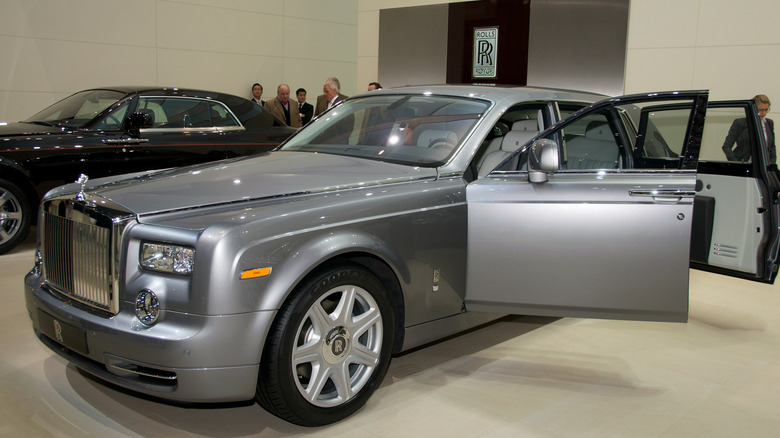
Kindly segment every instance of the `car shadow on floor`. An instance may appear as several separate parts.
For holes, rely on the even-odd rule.
[[[53,356],[46,361],[47,375],[53,386],[66,386],[57,392],[67,391],[69,386],[94,412],[90,417],[105,416],[128,430],[148,437],[152,430],[155,436],[171,437],[192,435],[217,437],[240,436],[260,436],[267,437],[301,435],[334,427],[306,428],[288,423],[271,415],[254,402],[202,404],[181,404],[148,396],[119,387],[94,377],[57,356]],[[386,387],[428,368],[434,368],[448,361],[468,356],[529,332],[554,321],[559,318],[547,318],[507,316],[498,320],[431,344],[416,349],[393,359],[382,386]],[[64,366],[67,383],[58,383],[56,375],[62,372]],[[90,430],[90,425],[81,425],[82,429]],[[359,411],[353,418],[360,415]]]

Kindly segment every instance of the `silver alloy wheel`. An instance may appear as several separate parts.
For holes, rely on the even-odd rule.
[[[296,333],[296,343],[292,352],[292,370],[295,383],[301,395],[310,403],[319,407],[332,407],[342,405],[358,394],[369,380],[379,363],[382,348],[383,328],[381,311],[370,293],[358,286],[345,285],[333,288],[322,295],[308,310]]]
[[[22,229],[22,206],[20,201],[14,194],[0,186],[0,244],[10,241]]]

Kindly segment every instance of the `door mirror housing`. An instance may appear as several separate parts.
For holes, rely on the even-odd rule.
[[[140,137],[140,129],[153,127],[154,121],[154,117],[152,112],[133,112],[129,117],[127,123],[128,128],[127,129],[128,133],[133,137]]]
[[[548,174],[559,170],[560,156],[557,142],[549,139],[541,139],[536,141],[531,145],[528,157],[528,169],[529,181],[533,183],[545,183],[548,179]]]

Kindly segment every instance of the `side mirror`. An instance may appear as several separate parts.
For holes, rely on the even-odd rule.
[[[560,163],[559,156],[559,150],[558,145],[555,141],[548,139],[541,139],[536,141],[531,145],[528,157],[528,169],[529,181],[533,183],[545,183],[548,179],[548,174],[557,171]]]
[[[140,129],[145,128],[149,128],[153,126],[154,122],[154,117],[152,112],[133,112],[129,117],[127,123],[127,131],[131,136],[136,138],[140,137]]]

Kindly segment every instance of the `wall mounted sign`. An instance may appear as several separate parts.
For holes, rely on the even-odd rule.
[[[472,75],[473,78],[497,78],[497,61],[498,39],[498,26],[486,28],[474,28],[474,53]]]

